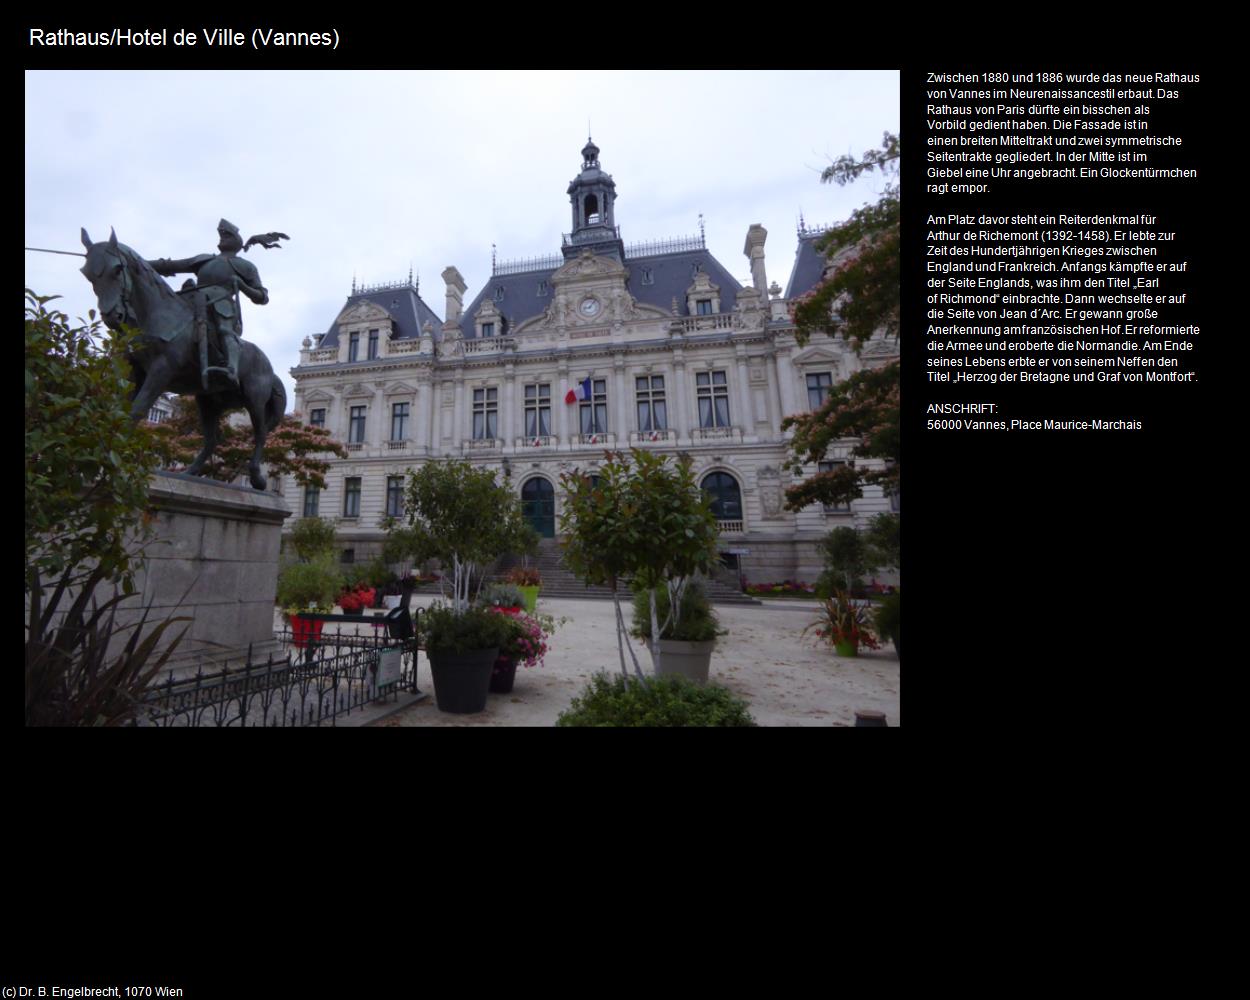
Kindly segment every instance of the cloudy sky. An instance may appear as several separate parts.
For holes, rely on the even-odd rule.
[[[356,279],[371,283],[404,279],[412,267],[424,300],[441,316],[445,310],[441,270],[453,263],[465,277],[468,303],[490,277],[492,243],[500,260],[554,254],[572,225],[566,187],[578,171],[588,123],[617,189],[616,215],[625,244],[697,234],[702,212],[710,251],[742,282],[750,272],[741,248],[750,223],[767,228],[767,277],[785,286],[794,257],[800,211],[809,225],[837,221],[879,192],[882,181],[871,176],[846,189],[819,183],[819,173],[832,157],[877,146],[883,131],[899,129],[899,80],[895,71],[296,72],[34,71],[25,75],[25,246],[80,251],[79,228],[101,241],[114,226],[119,239],[149,258],[215,253],[217,220],[225,216],[247,236],[276,229],[292,236],[281,251],[249,250],[271,297],[266,307],[244,302],[244,337],[263,347],[293,398],[292,368],[305,335],[327,331]],[[83,318],[96,302],[74,258],[27,252],[24,284],[40,294],[60,294],[62,311]]]

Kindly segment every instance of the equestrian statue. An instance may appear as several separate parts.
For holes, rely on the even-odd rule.
[[[80,233],[87,260],[82,270],[97,295],[100,314],[109,328],[131,327],[140,331],[130,354],[133,383],[131,419],[142,420],[164,391],[196,396],[204,445],[186,473],[200,475],[216,447],[222,413],[242,407],[248,411],[256,444],[249,466],[250,483],[259,491],[267,485],[260,465],[265,439],[285,415],[286,390],[262,350],[242,339],[241,293],[260,306],[269,301],[255,264],[237,255],[255,244],[280,249],[277,240],[290,238],[276,231],[242,240],[238,228],[223,218],[218,225],[218,254],[204,254],[180,260],[147,260],[118,240],[114,231],[107,242],[92,243],[85,229]],[[184,273],[194,274],[177,293],[160,277]]]

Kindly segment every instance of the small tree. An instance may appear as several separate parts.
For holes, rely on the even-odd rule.
[[[561,525],[566,535],[565,562],[589,583],[606,583],[612,590],[616,614],[622,672],[628,675],[623,652],[628,647],[638,677],[643,674],[625,636],[626,630],[617,587],[624,576],[633,577],[649,590],[653,669],[659,670],[660,655],[658,639],[674,615],[680,615],[683,591],[691,574],[710,571],[717,555],[718,529],[708,499],[695,480],[688,458],[670,464],[666,457],[634,448],[629,455],[611,452],[599,471],[598,485],[582,474],[566,474],[561,480],[568,493]],[[668,617],[660,626],[654,589],[662,586],[668,588]]]
[[[467,611],[470,600],[470,583],[476,569],[502,555],[513,536],[513,526],[520,516],[517,499],[507,487],[498,485],[492,472],[484,469],[475,469],[466,461],[429,461],[409,479],[404,507],[409,529],[404,537],[409,551],[422,553],[452,567],[452,610],[456,615]]]
[[[32,571],[42,577],[65,577],[70,584],[95,574],[97,581],[120,580],[126,593],[133,592],[132,538],[143,523],[151,474],[158,468],[149,431],[130,420],[127,348],[131,335],[119,333],[107,338],[98,321],[73,327],[65,314],[45,306],[56,297],[41,297],[27,289],[25,316],[25,533],[26,591],[30,593]]]
[[[330,521],[317,517],[305,517],[296,521],[289,536],[290,543],[300,561],[311,562],[322,556],[332,555],[335,541],[335,527]]]

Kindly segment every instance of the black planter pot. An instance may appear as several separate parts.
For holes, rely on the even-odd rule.
[[[499,657],[493,667],[489,687],[490,693],[510,693],[513,689],[517,664],[514,659]]]
[[[487,695],[493,666],[498,654],[498,648],[466,652],[462,654],[434,653],[429,654],[437,705],[441,711],[459,714],[469,714],[483,711],[486,706]]]

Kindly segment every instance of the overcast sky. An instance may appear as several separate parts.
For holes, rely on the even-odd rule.
[[[810,225],[838,221],[878,194],[883,183],[874,175],[846,188],[819,183],[819,171],[834,157],[871,148],[900,125],[898,72],[771,71],[293,72],[36,71],[25,75],[25,246],[80,251],[80,227],[98,242],[114,227],[120,240],[150,259],[215,252],[217,220],[225,216],[246,236],[279,229],[292,237],[280,251],[254,247],[248,252],[271,296],[266,307],[244,301],[244,336],[263,348],[294,399],[290,374],[305,335],[326,331],[348,298],[353,278],[370,283],[405,279],[411,265],[427,305],[444,314],[443,268],[454,263],[467,282],[466,306],[490,277],[492,243],[501,261],[556,253],[572,222],[566,188],[579,171],[588,118],[602,166],[616,182],[616,216],[625,244],[697,234],[702,212],[709,249],[742,283],[750,273],[742,248],[749,224],[767,228],[767,277],[785,287],[794,258],[799,211]],[[24,284],[40,294],[60,294],[60,308],[76,319],[96,304],[74,258],[27,252]]]

